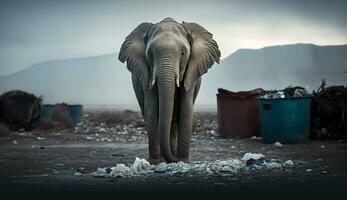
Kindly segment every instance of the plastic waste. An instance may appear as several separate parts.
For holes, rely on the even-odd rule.
[[[273,145],[277,147],[282,147],[284,145],[282,144],[281,143],[277,141],[277,143],[276,141]]]

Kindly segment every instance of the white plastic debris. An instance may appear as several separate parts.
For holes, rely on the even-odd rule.
[[[312,172],[312,169],[307,169],[306,172]]]
[[[13,142],[14,145],[17,145],[18,143],[15,139]]]
[[[38,135],[37,140],[41,141],[47,139],[43,137],[39,137]]]
[[[293,96],[294,97],[303,97],[308,95],[308,91],[307,93],[306,89],[303,89],[299,88],[295,90]]]
[[[292,160],[288,160],[282,164],[284,165],[283,166],[287,167],[291,167],[294,166],[294,162]]]
[[[152,165],[145,159],[136,157],[133,165],[117,164],[113,167],[98,168],[96,172],[91,173],[92,176],[97,177],[124,177],[141,176],[147,175],[153,173],[164,173],[168,175],[180,174],[189,173],[195,173],[212,175],[221,173],[225,175],[230,174],[238,174],[242,170],[259,170],[264,168],[269,169],[280,169],[284,166],[290,166],[295,164],[290,160],[286,161],[285,163],[281,164],[280,160],[276,159],[270,159],[268,162],[264,160],[265,156],[266,155],[254,153],[247,153],[240,159],[236,159],[218,160],[211,162],[203,162],[199,161],[192,163],[176,162],[178,163],[165,163],[163,162],[157,165]],[[251,159],[262,162],[254,162],[257,164],[251,164],[245,163]]]
[[[77,176],[81,176],[83,175],[79,172],[76,172],[72,175]]]
[[[233,172],[234,174],[235,170],[234,172],[235,169],[229,166],[224,166],[220,169],[218,170],[221,172]]]
[[[149,162],[145,159],[143,159],[136,157],[136,158],[133,164],[132,169],[137,173],[141,172],[142,171],[148,170],[151,166]]]
[[[89,140],[94,140],[94,138],[89,136],[87,136],[86,139]]]
[[[278,92],[277,95],[281,98],[285,98],[284,92],[282,91]]]
[[[322,133],[320,134],[327,135],[328,133],[328,132],[326,128],[324,127],[323,127],[320,132]]]
[[[280,163],[276,162],[268,162],[270,163],[265,162],[264,165],[265,163],[266,168],[271,169],[281,168],[282,167]]]
[[[258,153],[254,153],[248,152],[250,153],[246,153],[241,159],[243,162],[247,162],[246,161],[251,159],[258,160],[266,157],[265,156],[265,155],[261,154],[263,153],[256,154]]]
[[[123,164],[118,164],[114,167],[112,167],[110,172],[109,175],[113,177],[124,177],[131,174],[130,169],[130,168]],[[107,174],[106,170],[105,171]]]
[[[276,141],[273,145],[277,147],[282,147],[284,145],[282,144],[281,143],[277,141],[277,143]]]
[[[100,127],[98,131],[101,132],[106,133],[107,131],[105,128],[101,127],[101,129]]]

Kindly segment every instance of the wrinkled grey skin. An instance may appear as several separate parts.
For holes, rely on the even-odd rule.
[[[199,90],[201,82],[201,76],[207,72],[214,62],[219,63],[220,53],[217,43],[212,38],[212,34],[196,23],[177,23],[173,18],[167,18],[157,24],[147,23],[143,23],[136,27],[126,38],[121,48],[118,59],[122,62],[127,62],[127,68],[131,71],[133,85],[137,99],[144,117],[149,139],[149,159],[151,163],[157,163],[163,161],[162,157],[168,162],[176,162],[180,161],[189,162],[189,149],[192,132],[193,105]]]

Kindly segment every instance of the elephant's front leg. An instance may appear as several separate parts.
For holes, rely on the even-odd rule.
[[[189,152],[192,133],[193,111],[193,110],[194,88],[188,91],[185,91],[183,87],[180,92],[180,105],[179,122],[178,139],[177,154],[177,158],[182,161],[185,162],[190,162],[189,157]]]
[[[147,132],[148,136],[149,154],[149,162],[152,164],[157,164],[164,161],[160,153],[159,143],[158,126],[158,109],[157,96],[153,90],[155,89],[151,89],[146,95],[144,105],[144,115]]]
[[[170,134],[170,145],[171,151],[174,156],[177,156],[177,140],[178,130],[178,126],[179,112],[180,114],[179,107],[179,90],[176,90],[175,96],[174,99],[174,107],[172,117],[171,127]]]

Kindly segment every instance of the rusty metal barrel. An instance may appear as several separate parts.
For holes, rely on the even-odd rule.
[[[259,112],[258,97],[264,94],[266,92],[261,88],[248,91],[233,92],[223,89],[218,89],[217,100],[217,107],[218,123],[219,133],[221,137],[228,138],[232,137],[234,138],[238,138],[256,136],[260,136],[260,117]]]

